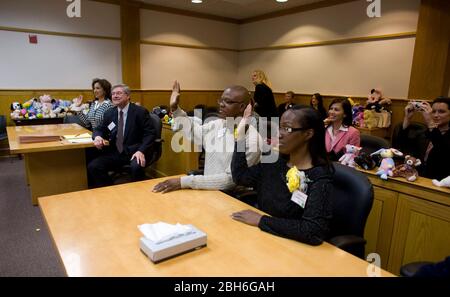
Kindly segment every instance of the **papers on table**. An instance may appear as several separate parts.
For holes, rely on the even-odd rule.
[[[68,135],[63,135],[61,138],[66,140],[70,142],[71,143],[88,143],[93,142],[91,135],[88,133],[82,133],[84,134]]]
[[[69,139],[68,141],[71,143],[90,143],[94,141],[90,138],[81,138],[79,139]]]

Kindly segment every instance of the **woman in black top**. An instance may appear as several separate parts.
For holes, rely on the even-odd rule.
[[[320,245],[328,236],[330,223],[332,216],[332,207],[330,195],[332,184],[333,169],[328,160],[325,148],[325,132],[323,122],[317,113],[311,107],[301,107],[296,105],[284,113],[280,121],[279,150],[287,158],[279,157],[275,163],[261,163],[248,168],[245,156],[245,152],[239,149],[243,147],[240,140],[236,145],[231,166],[233,180],[236,184],[256,188],[258,195],[258,208],[269,215],[262,215],[251,210],[245,210],[231,214],[233,219],[258,227],[262,230],[275,235],[292,239],[312,245]],[[238,137],[241,137],[244,124],[251,113],[251,107],[248,107],[238,128]],[[296,184],[294,176],[301,176],[301,181]]]
[[[450,117],[450,98],[446,97],[438,97],[433,101],[431,105],[425,101],[410,101],[405,108],[405,114],[402,128],[399,134],[400,142],[404,141],[411,118],[416,111],[421,113],[428,128],[425,132],[425,137],[429,140],[423,159],[423,164],[419,169],[419,175],[433,179],[442,179],[450,175],[450,133],[449,129]]]
[[[255,112],[261,117],[266,117],[269,122],[271,117],[277,117],[277,108],[272,90],[269,86],[271,86],[264,72],[260,70],[255,70],[252,74],[252,81],[255,86],[254,98],[255,104]]]
[[[314,108],[314,109],[318,111],[323,121],[324,120],[328,117],[328,115],[326,110],[324,107],[323,103],[323,99],[320,93],[316,93],[312,95],[310,102],[310,106]]]

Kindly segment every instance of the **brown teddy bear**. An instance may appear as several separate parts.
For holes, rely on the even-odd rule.
[[[393,177],[403,177],[407,180],[411,182],[415,181],[416,180],[418,176],[418,171],[414,168],[416,167],[420,165],[421,165],[421,163],[420,159],[416,159],[416,158],[409,155],[406,155],[404,164],[399,165],[394,168],[393,173]]]

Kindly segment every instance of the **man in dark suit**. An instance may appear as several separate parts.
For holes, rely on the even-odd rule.
[[[115,107],[110,109],[105,112],[102,123],[96,127],[93,133],[94,145],[99,149],[103,151],[101,155],[88,164],[88,173],[89,183],[91,187],[99,187],[112,185],[113,181],[108,174],[109,171],[115,170],[127,164],[131,164],[131,173],[133,181],[143,180],[145,177],[144,167],[146,162],[145,157],[145,153],[150,146],[154,141],[156,137],[155,127],[152,126],[148,111],[142,107],[130,102],[130,90],[128,86],[124,85],[117,85],[112,88],[112,101]]]

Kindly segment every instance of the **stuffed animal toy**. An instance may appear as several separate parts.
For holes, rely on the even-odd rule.
[[[377,127],[377,120],[374,115],[374,111],[369,110],[365,110],[364,113],[363,118],[364,116],[364,123],[365,127],[369,128],[370,129]]]
[[[415,181],[416,180],[418,176],[418,171],[414,168],[416,167],[420,165],[421,165],[421,163],[420,159],[417,159],[409,155],[406,155],[404,164],[399,165],[394,168],[393,173],[393,177],[403,177],[407,180],[411,182]]]
[[[163,120],[163,122],[168,123],[169,123],[169,118],[170,120],[169,115],[165,114],[167,115],[164,115]]]
[[[19,119],[24,117],[21,114],[21,110],[19,109],[14,110],[10,115],[12,120],[13,119]]]
[[[445,178],[440,181],[439,181],[435,179],[432,180],[432,182],[435,186],[442,187],[449,187],[450,189],[450,176],[449,176]]]
[[[354,160],[357,165],[362,168],[366,170],[370,170],[375,168],[377,165],[377,161],[368,154],[368,153],[363,152],[356,156]]]
[[[160,119],[163,119],[166,114],[167,114],[167,110],[160,107],[161,106],[157,106],[153,108],[152,112],[157,115]]]
[[[42,118],[50,118],[50,108],[49,110],[48,105],[44,105],[42,108]]]
[[[22,107],[27,110],[29,108],[33,105],[33,103],[34,99],[31,99],[27,101],[22,104]]]
[[[366,109],[369,110],[373,110],[376,112],[380,112],[383,108],[383,107],[380,103],[382,96],[381,90],[376,89],[372,89],[370,95],[369,93],[368,98],[366,102]]]
[[[65,108],[61,106],[58,107],[53,110],[54,114],[55,112],[56,117],[61,118],[65,117],[67,112],[66,108]]]
[[[42,105],[42,108],[47,107],[48,110],[53,110],[52,99],[50,95],[45,94],[39,97],[39,98]]]
[[[356,104],[351,97],[348,97],[347,99],[351,105],[352,107],[356,105]]]
[[[30,107],[27,112],[28,113],[28,117],[29,119],[33,119],[36,118],[36,114],[37,114],[36,110],[32,107]]]
[[[42,111],[42,103],[38,100],[35,98],[34,98],[32,106],[36,111],[36,113],[41,113]]]
[[[21,103],[17,102],[12,102],[10,106],[11,114],[10,113],[11,119],[17,119],[21,118],[21,113],[22,107]]]
[[[358,127],[364,127],[364,107],[362,106],[354,106],[352,110],[353,120],[353,124],[357,126]]]
[[[355,163],[354,159],[359,153],[359,151],[363,148],[348,144],[344,147],[346,148],[346,152],[339,160],[340,163],[347,166],[351,167],[355,167]]]
[[[12,111],[18,110],[22,109],[22,104],[18,102],[13,102],[12,104],[11,102],[10,109]]]
[[[388,179],[388,176],[393,176],[393,170],[395,166],[395,163],[393,159],[394,155],[401,156],[404,154],[393,148],[391,148],[387,149],[383,148],[371,154],[371,156],[379,154],[383,159],[382,160],[378,170],[376,173],[376,175],[380,176],[381,179],[386,180]]]

